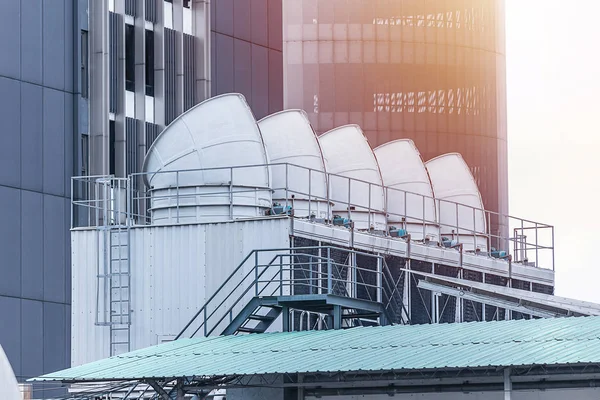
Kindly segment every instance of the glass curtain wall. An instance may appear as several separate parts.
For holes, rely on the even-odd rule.
[[[285,0],[283,10],[284,34],[284,108],[300,108],[306,110],[316,131],[322,133],[337,126],[351,123],[360,125],[365,132],[372,147],[400,138],[410,138],[415,142],[425,161],[441,154],[452,152],[460,152],[469,165],[482,193],[486,209],[508,213],[507,174],[506,105],[504,1],[500,0]],[[492,219],[492,233],[500,232],[502,222]]]

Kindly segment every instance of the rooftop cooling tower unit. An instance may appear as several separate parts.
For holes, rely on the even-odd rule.
[[[411,139],[404,139],[385,143],[374,150],[381,172],[386,189],[388,220],[389,225],[404,229],[415,240],[423,240],[427,238],[433,241],[437,241],[438,229],[435,205],[431,183],[425,166],[418,150]]]
[[[481,250],[486,252],[488,248],[488,242],[486,220],[482,199],[476,183],[466,163],[459,153],[450,153],[432,159],[425,164],[430,177],[438,209],[438,217],[440,225],[440,234],[448,239],[452,238],[463,244],[464,250],[469,251]]]
[[[320,136],[319,140],[327,166],[327,170],[330,175],[331,192],[330,197],[333,204],[333,213],[353,221],[356,229],[364,230],[369,229],[385,231],[386,227],[385,205],[383,184],[381,174],[376,158],[361,129],[358,125],[347,125],[332,130]]]
[[[328,219],[327,194],[327,178],[325,164],[319,143],[305,112],[301,110],[287,110],[266,117],[258,122],[271,163],[273,202],[284,206],[289,205],[293,208],[295,217],[314,217]]]
[[[151,205],[152,223],[157,224],[200,222],[216,222],[261,215],[271,207],[270,174],[268,166],[269,162],[258,126],[250,109],[243,96],[239,94],[225,94],[202,102],[180,116],[161,133],[149,150],[144,161],[145,183],[151,190]]]

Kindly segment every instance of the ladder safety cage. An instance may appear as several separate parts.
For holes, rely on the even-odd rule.
[[[95,325],[100,326],[106,326],[109,330],[109,351],[111,356],[121,354],[131,350],[131,306],[130,237],[131,218],[129,213],[130,205],[129,179],[110,176],[94,176],[82,181],[73,180],[72,193],[72,224],[84,222],[92,223],[99,233],[97,237],[97,243],[98,255],[96,265],[96,306]],[[82,210],[78,207],[83,201],[86,206]],[[83,195],[88,195],[87,200],[78,200]]]

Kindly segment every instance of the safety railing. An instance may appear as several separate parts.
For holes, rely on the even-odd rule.
[[[131,192],[128,178],[117,178],[113,176],[90,176],[88,177],[73,177],[71,181],[71,228],[80,227],[94,227],[103,226],[126,225],[130,224],[132,216],[129,201]]]
[[[229,219],[234,220],[234,196],[258,196],[266,191],[272,193],[272,201],[280,203],[284,210],[296,209],[301,202],[302,212],[295,212],[295,216],[309,218],[316,222],[334,223],[334,215],[343,213],[347,220],[362,218],[373,233],[387,235],[392,225],[404,232],[417,230],[422,241],[453,247],[462,241],[472,243],[470,251],[489,255],[498,258],[510,258],[514,261],[533,266],[554,269],[554,226],[482,209],[473,206],[338,175],[291,164],[271,164],[160,172],[149,174],[136,173],[126,178],[100,177],[75,177],[72,181],[72,227],[88,227],[98,223],[115,220],[115,214],[120,222],[139,225],[153,225],[153,203],[161,202],[171,206],[170,224],[190,223],[183,210],[203,198],[223,198],[229,206]],[[248,186],[248,171],[268,168],[272,180],[269,188]],[[169,189],[158,191],[143,184],[144,180],[157,176],[168,177]],[[190,191],[190,184],[200,173],[203,177],[206,190],[199,192]],[[113,182],[115,191],[108,189],[106,182]]]
[[[219,334],[228,326],[253,297],[328,294],[360,300],[382,303],[391,320],[396,323],[397,304],[401,302],[400,293],[388,279],[391,275],[384,264],[382,256],[335,247],[321,246],[288,249],[263,249],[250,252],[208,299],[176,338]],[[361,262],[357,264],[356,258],[361,257]]]

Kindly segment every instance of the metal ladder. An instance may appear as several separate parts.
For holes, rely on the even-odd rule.
[[[129,227],[118,225],[109,231],[110,241],[110,272],[108,276],[110,290],[108,294],[109,302],[110,351],[111,356],[117,355],[130,351],[131,301],[130,246],[129,247],[130,232]]]
[[[130,351],[131,301],[130,246],[129,248],[130,231],[128,226],[103,226],[98,237],[101,242],[98,248],[103,250],[99,258],[97,275],[96,326],[109,326],[110,344],[110,357]]]
[[[110,357],[130,351],[131,300],[130,247],[130,225],[127,218],[127,180],[123,178],[116,178],[111,176],[97,179],[95,193],[99,205],[96,211],[96,225],[98,230],[97,241],[98,256],[97,269],[96,317],[96,326],[109,326],[110,346]]]

